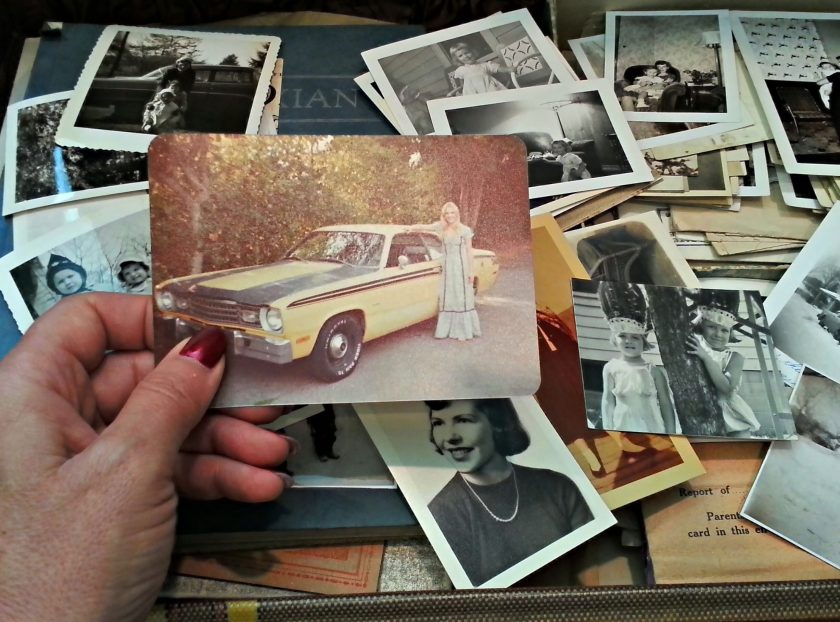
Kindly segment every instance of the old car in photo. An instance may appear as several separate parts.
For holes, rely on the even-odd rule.
[[[242,133],[244,129],[253,103],[260,74],[259,70],[245,66],[196,64],[192,66],[195,73],[195,80],[192,89],[188,94],[187,129],[193,131]],[[108,126],[128,126],[124,128],[114,127],[109,129],[127,129],[132,126],[139,126],[147,103],[152,99],[158,89],[159,81],[166,67],[162,67],[140,76],[108,77],[97,77],[93,81],[84,102],[80,117],[81,125]]]
[[[438,295],[441,278],[441,239],[432,232],[408,232],[404,226],[373,224],[369,225],[338,225],[319,228],[309,233],[279,261],[265,265],[237,268],[170,279],[155,287],[156,304],[163,318],[176,322],[176,336],[182,337],[204,326],[214,326],[230,331],[235,354],[281,364],[308,357],[312,374],[327,382],[337,381],[351,373],[357,365],[365,342],[435,317],[438,312]],[[494,252],[473,248],[476,294],[491,288],[498,277],[499,263]]]

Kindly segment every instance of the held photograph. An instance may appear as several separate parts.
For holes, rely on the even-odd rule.
[[[8,127],[17,129],[10,133],[6,142],[3,208],[4,216],[25,210],[112,194],[143,190],[148,188],[146,155],[127,151],[99,150],[57,146],[55,134],[72,90],[21,101],[8,107]]]
[[[778,348],[792,358],[836,382],[840,380],[840,251],[837,247],[837,230],[840,213],[835,209],[831,209],[823,222],[773,289],[765,302],[773,338]]]
[[[379,47],[362,53],[363,58],[388,107],[395,115],[399,126],[405,133],[423,135],[433,133],[427,103],[435,99],[487,94],[561,82],[574,82],[576,78],[551,42],[543,35],[526,8],[506,13],[499,13],[483,19]]]
[[[748,439],[790,439],[796,435],[765,312],[758,292],[683,288],[573,279],[574,309],[589,424],[594,429]]]
[[[280,38],[266,36],[195,32],[120,26],[107,26],[88,59],[59,126],[56,141],[61,145],[146,152],[154,136],[172,133],[218,132],[254,134],[258,132],[264,105],[271,94],[270,84],[280,44]]]
[[[733,31],[758,94],[759,100],[770,125],[777,148],[788,173],[833,176],[840,175],[840,16],[831,13],[749,12],[734,11],[733,16]]]
[[[151,295],[151,270],[148,201],[144,195],[120,207],[88,217],[67,225],[20,246],[0,260],[0,289],[21,332],[25,332],[36,319],[64,298],[92,291]]]
[[[535,87],[531,89],[461,97],[453,100],[436,100],[429,103],[434,130],[438,134],[473,134],[517,136],[526,146],[530,199],[645,182],[653,178],[605,81],[583,81],[574,83]]]
[[[837,526],[840,522],[840,485],[836,476],[840,465],[840,412],[836,409],[840,396],[840,385],[806,367],[792,395],[790,403],[800,437],[791,443],[772,443],[740,514],[812,554],[834,567],[840,569],[840,541],[837,537]]]
[[[507,587],[615,524],[615,520],[532,397],[520,398],[366,404],[353,405],[456,588],[480,588]]]
[[[741,111],[735,54],[727,11],[703,11],[655,12],[607,12],[605,55],[605,75],[613,80],[616,94],[629,121],[731,122],[740,120]]]
[[[546,416],[590,481],[610,509],[618,508],[686,481],[703,473],[703,467],[687,439],[681,437],[589,429],[587,417],[573,313],[572,291],[567,282],[573,277],[586,278],[586,271],[555,220],[547,214],[532,219],[532,234],[534,243],[537,314],[541,373],[548,381],[542,382],[535,396]]]
[[[216,406],[387,401],[405,399],[495,397],[532,394],[539,384],[526,172],[521,142],[507,137],[382,137],[175,135],[157,139],[150,150],[150,189],[155,278],[156,355],[161,358],[178,340],[209,325],[224,329],[230,340],[225,379],[215,401]]]

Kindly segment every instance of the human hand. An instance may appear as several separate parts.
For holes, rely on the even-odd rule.
[[[709,355],[706,349],[702,345],[698,337],[694,335],[689,335],[686,342],[686,346],[689,354],[697,356],[703,360],[705,360]]]
[[[203,331],[186,346],[182,342],[153,370],[151,298],[110,294],[87,294],[63,300],[34,324],[0,366],[0,620],[145,620],[164,579],[173,546],[178,493],[205,500],[223,497],[252,502],[272,500],[282,492],[288,480],[264,468],[284,461],[290,450],[289,440],[254,425],[275,419],[274,409],[242,409],[235,414],[204,414],[220,382],[224,366],[224,342],[220,330]]]

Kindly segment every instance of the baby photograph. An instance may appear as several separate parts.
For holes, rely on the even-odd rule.
[[[427,104],[432,100],[523,89],[539,85],[576,81],[575,77],[542,33],[526,8],[516,11],[495,14],[487,18],[365,51],[362,55],[376,84],[404,133],[421,135],[433,133],[433,128]]]
[[[605,56],[605,75],[613,79],[615,91],[627,118],[634,121],[670,121],[723,122],[738,121],[741,114],[735,63],[735,55],[728,15],[726,11],[685,11],[679,12],[607,12]]]
[[[519,398],[365,404],[353,405],[456,588],[507,587],[614,524],[615,520],[532,397]]]
[[[575,317],[589,426],[598,429],[694,436],[763,439],[784,439],[796,437],[786,391],[779,370],[767,319],[758,292],[732,290],[692,289],[577,279],[572,281]]]
[[[436,134],[474,134],[515,136],[524,142],[526,146],[530,199],[651,181],[652,177],[608,86],[604,81],[583,81],[575,83],[545,86],[519,91],[509,91],[480,96],[467,96],[452,100],[438,100],[428,103]]]

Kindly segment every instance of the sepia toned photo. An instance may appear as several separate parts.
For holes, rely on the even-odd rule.
[[[532,218],[532,231],[535,255],[535,276],[541,374],[544,379],[535,396],[553,427],[560,435],[570,452],[609,508],[614,509],[681,483],[703,473],[703,467],[688,441],[681,437],[597,430],[588,428],[584,390],[579,370],[580,364],[573,312],[572,292],[568,282],[571,277],[586,277],[586,270],[574,255],[574,249],[550,214]]]
[[[789,174],[840,176],[840,19],[835,13],[755,12],[734,11],[733,16],[733,31],[757,92],[760,103],[769,122],[778,151]]]
[[[767,298],[766,305],[771,331],[777,347],[792,358],[836,382],[840,380],[840,251],[837,247],[836,232],[840,215],[836,210],[831,210],[821,225],[802,250]]]
[[[488,134],[517,136],[526,145],[530,199],[643,182],[653,179],[614,100],[604,81],[591,82],[583,81],[487,95],[462,97],[454,100],[437,100],[429,103],[434,128],[437,134]]]
[[[22,101],[9,107],[8,122],[17,131],[10,133],[6,146],[6,164],[4,182],[3,213],[7,215],[30,209],[106,195],[147,189],[147,164],[145,155],[132,152],[61,147],[55,144],[55,133],[72,91],[68,91]]]
[[[597,429],[728,438],[785,439],[796,436],[765,313],[757,291],[693,289],[574,279],[573,283],[575,320],[580,340],[580,356],[589,425]]]
[[[143,197],[118,208],[79,220],[18,247],[0,260],[0,288],[21,332],[25,332],[36,319],[64,298],[92,291],[151,295],[151,249],[149,231],[148,201]]]
[[[353,405],[369,433],[456,588],[507,587],[616,523],[614,518],[585,477],[533,398],[524,398]]]
[[[837,526],[840,521],[840,487],[836,475],[840,466],[840,414],[836,408],[840,397],[840,385],[805,367],[790,403],[800,437],[789,443],[773,443],[765,458],[758,475],[741,512],[743,516],[814,555],[834,567],[840,569],[840,541],[837,537]]]
[[[613,79],[617,96],[628,121],[646,121],[728,122],[740,120],[741,110],[734,48],[727,11],[696,11],[664,12],[608,12],[605,51],[605,75]]]
[[[494,397],[531,394],[539,384],[526,179],[521,143],[508,137],[343,137],[321,136],[254,137],[181,135],[158,138],[150,152],[150,187],[155,270],[156,354],[161,358],[176,342],[208,325],[224,329],[230,340],[225,379],[215,401],[217,405],[325,403],[430,398]]]
[[[196,32],[132,27],[108,26],[104,30],[92,52],[61,120],[56,139],[59,145],[146,152],[154,136],[173,133],[217,132],[254,134],[258,132],[264,105],[271,96],[270,84],[280,43],[279,37]]]
[[[527,9],[520,9],[379,47],[362,53],[364,60],[403,132],[409,134],[425,135],[434,132],[427,104],[431,100],[523,89],[535,86],[576,80],[565,61],[560,59],[557,51],[541,32]]]

